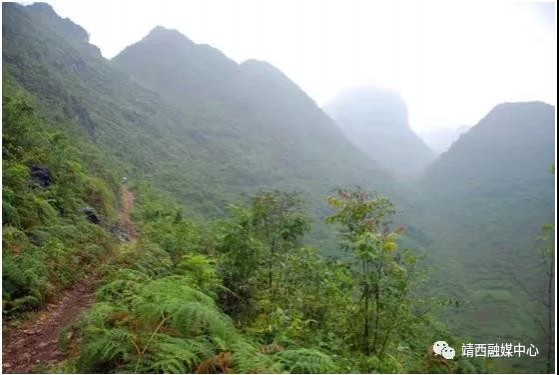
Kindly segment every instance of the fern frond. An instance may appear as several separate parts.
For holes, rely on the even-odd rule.
[[[99,301],[119,301],[122,303],[129,301],[139,290],[142,284],[149,280],[149,276],[139,271],[128,269],[121,269],[116,271],[112,281],[107,283],[99,288],[96,293],[96,299]]]
[[[143,286],[132,302],[132,308],[135,313],[147,320],[154,321],[158,321],[165,316],[171,316],[181,309],[189,302],[198,302],[203,305],[215,308],[215,303],[212,298],[197,290],[184,285],[186,281],[183,277],[174,276],[171,276],[150,282]]]
[[[156,336],[156,338],[149,348],[149,352],[145,359],[145,365],[138,368],[143,372],[186,373],[191,372],[195,368],[206,358],[213,356],[213,350],[206,343],[194,340],[179,338],[161,334]]]
[[[234,369],[236,373],[268,373],[279,372],[273,369],[274,361],[274,357],[262,353],[249,343],[243,340],[239,340],[232,345]]]
[[[275,354],[275,358],[280,362],[282,371],[286,371],[292,373],[326,373],[335,372],[336,368],[331,358],[327,355],[317,350],[309,349],[292,349],[279,352],[280,353]]]

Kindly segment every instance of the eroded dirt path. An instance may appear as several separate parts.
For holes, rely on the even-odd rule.
[[[37,366],[49,366],[57,363],[65,358],[65,354],[59,350],[59,336],[62,329],[82,316],[85,311],[94,303],[95,277],[87,276],[79,283],[67,290],[55,301],[47,305],[46,309],[41,312],[35,320],[24,323],[20,328],[8,327],[4,333],[3,340],[3,359],[2,363],[3,371],[7,373],[29,373],[34,371]]]
[[[130,240],[133,241],[137,240],[138,236],[138,233],[132,220],[130,215],[131,215],[134,205],[134,196],[132,192],[128,188],[124,183],[121,188],[122,210],[120,217],[120,223],[121,227],[125,230]]]
[[[67,357],[59,348],[59,337],[62,330],[73,322],[77,321],[93,305],[95,288],[98,280],[96,274],[87,276],[79,282],[65,291],[54,301],[48,304],[44,310],[39,313],[35,319],[26,322],[17,328],[9,326],[3,328],[2,343],[3,347],[2,362],[2,369],[4,373],[29,373],[59,363]],[[130,218],[134,202],[134,196],[124,184],[121,191],[122,209],[120,218],[122,229],[128,234],[130,241],[136,241],[138,234],[135,227]]]

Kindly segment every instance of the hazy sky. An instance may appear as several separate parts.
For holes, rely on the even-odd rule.
[[[177,29],[195,42],[210,44],[238,62],[251,58],[268,61],[283,71],[322,106],[342,90],[356,85],[375,84],[399,91],[408,105],[411,127],[420,132],[438,128],[474,124],[496,104],[506,101],[541,100],[556,105],[556,27],[554,3],[518,3],[498,1],[436,2],[417,1],[411,2],[359,0],[334,1],[322,0],[245,0],[127,1],[50,1],[60,16],[69,17],[90,32],[91,42],[99,47],[108,59],[143,37],[156,25]]]

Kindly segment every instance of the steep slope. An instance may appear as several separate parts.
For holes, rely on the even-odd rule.
[[[234,97],[233,82],[235,75],[239,73],[238,65],[224,55],[218,50],[206,45],[198,45],[177,31],[157,26],[141,41],[126,48],[113,59],[114,63],[136,79],[157,91],[166,95],[168,99],[177,100],[182,103],[186,97],[189,102],[193,100],[199,104],[211,98],[227,101]]]
[[[325,106],[325,110],[343,130],[348,137],[362,150],[368,153],[373,159],[378,161],[383,167],[397,174],[404,176],[414,176],[419,174],[429,163],[435,159],[435,153],[409,128],[406,105],[400,96],[396,93],[374,87],[363,87],[345,91]]]
[[[103,58],[96,47],[89,44],[86,31],[69,20],[59,18],[47,4],[24,6],[16,4],[3,4],[3,53],[4,71],[11,76],[26,90],[37,95],[42,106],[54,117],[71,119],[79,123],[89,139],[118,159],[132,177],[148,179],[161,189],[171,194],[198,213],[208,216],[220,215],[229,202],[239,199],[245,193],[265,188],[292,189],[323,194],[338,185],[357,184],[378,187],[390,184],[390,178],[364,154],[360,153],[310,99],[280,72],[266,63],[248,62],[239,66],[211,47],[196,45],[176,32],[157,28],[143,41],[134,46],[146,49],[145,54],[128,47],[121,57],[129,54],[138,66],[128,69],[121,60],[110,62]],[[130,70],[131,78],[122,70]]]
[[[250,173],[238,165],[234,174],[248,177],[252,174],[266,175],[268,180],[260,186],[282,186],[299,189],[315,180],[323,180],[330,188],[345,182],[382,184],[388,177],[368,157],[357,151],[308,96],[278,69],[267,63],[254,60],[250,60],[238,65],[217,50],[205,45],[197,45],[176,31],[156,26],[142,41],[128,47],[111,61],[120,69],[157,92],[168,100],[191,111],[196,111],[202,108],[227,118],[227,123],[220,124],[222,133],[234,132],[238,140],[230,140],[230,147],[241,146],[240,150],[247,163],[251,164]],[[215,139],[221,138],[220,134],[216,134]],[[260,183],[251,181],[251,185]]]
[[[424,181],[432,189],[445,190],[466,188],[470,185],[484,183],[518,184],[527,181],[537,181],[550,176],[546,168],[553,162],[554,140],[554,107],[540,102],[506,103],[496,107],[474,127],[464,135],[425,172]]]
[[[422,178],[422,191],[425,197],[422,207],[423,216],[417,219],[433,241],[430,255],[439,267],[440,284],[434,288],[460,291],[456,296],[465,301],[460,313],[449,319],[465,333],[476,337],[483,342],[505,338],[517,340],[537,339],[538,331],[533,322],[533,301],[527,299],[523,289],[536,290],[542,282],[543,275],[536,245],[544,223],[553,223],[554,181],[549,169],[554,160],[555,140],[554,107],[540,102],[508,103],[497,106],[484,118],[457,141],[431,165]]]
[[[130,170],[148,174],[155,171],[154,162],[173,152],[186,156],[184,150],[175,142],[169,142],[172,134],[177,136],[176,120],[181,118],[180,113],[168,106],[153,93],[143,89],[124,74],[112,68],[101,55],[98,49],[89,43],[86,31],[69,20],[59,18],[49,5],[40,2],[26,7],[13,3],[4,3],[3,10],[3,72],[22,88],[37,97],[43,113],[48,114],[54,124],[69,121],[79,126],[75,136],[85,135],[89,141],[98,145]],[[64,131],[74,131],[65,126]],[[145,152],[147,146],[150,152]]]
[[[59,127],[67,127],[67,131],[54,130],[34,105],[34,98],[25,94],[4,74],[2,82],[3,95],[2,104],[2,264],[3,372],[31,372],[39,364],[57,362],[65,356],[57,346],[60,331],[64,325],[73,321],[94,301],[93,288],[100,265],[112,255],[117,239],[113,234],[118,231],[116,198],[120,171],[97,149],[81,137],[73,137],[70,129],[76,125],[65,121]],[[30,317],[25,315],[38,311],[42,313]]]

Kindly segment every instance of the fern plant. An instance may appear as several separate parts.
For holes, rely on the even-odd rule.
[[[280,372],[299,373],[325,373],[336,372],[336,366],[330,357],[324,353],[314,349],[292,349],[290,350],[281,351],[274,356],[278,359],[278,362],[281,367],[279,368]]]
[[[80,363],[83,371],[169,372],[192,372],[203,362],[223,352],[231,350],[242,338],[235,329],[230,319],[219,310],[212,297],[190,286],[192,279],[178,275],[168,276],[158,279],[153,279],[137,270],[123,269],[108,282],[100,288],[97,294],[99,301],[88,315],[84,332],[84,342]]]

